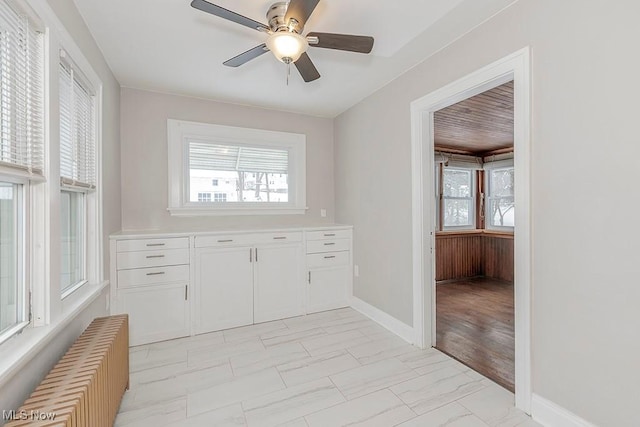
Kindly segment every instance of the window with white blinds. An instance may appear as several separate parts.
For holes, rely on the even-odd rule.
[[[44,59],[43,36],[23,13],[18,12],[5,0],[0,0],[0,165],[6,168],[26,172],[30,175],[44,175]]]
[[[306,135],[174,120],[168,120],[169,184],[169,211],[175,215],[290,214],[304,214],[306,210]]]
[[[96,170],[95,147],[96,143],[95,130],[95,106],[93,93],[80,74],[75,71],[74,66],[62,60],[59,67],[60,115],[60,168],[61,186],[66,187],[72,187],[88,189],[94,189],[96,184]]]

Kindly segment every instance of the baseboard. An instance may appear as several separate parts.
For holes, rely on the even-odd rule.
[[[590,423],[562,407],[534,393],[532,396],[531,409],[532,419],[546,427],[596,427],[594,424]]]
[[[351,307],[363,314],[406,341],[412,345],[414,342],[414,331],[413,327],[409,326],[390,315],[375,307],[356,297],[352,297],[351,302]]]

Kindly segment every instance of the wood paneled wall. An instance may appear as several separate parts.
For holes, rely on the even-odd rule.
[[[480,230],[456,233],[436,233],[436,281],[459,279],[482,276],[513,282],[514,276],[514,264],[513,235],[501,233],[493,233]]]

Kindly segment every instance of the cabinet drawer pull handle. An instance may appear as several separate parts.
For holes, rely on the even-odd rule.
[[[145,274],[148,276],[163,275],[165,274],[164,270],[163,272],[153,272]]]
[[[224,243],[233,242],[233,239],[226,239],[222,240],[218,240],[218,243]]]
[[[325,237],[333,237],[337,234],[333,233],[329,233],[331,234],[324,234]]]
[[[150,256],[146,256],[147,259],[158,258],[163,258],[166,256],[164,255],[152,255]]]
[[[308,274],[308,283],[311,284],[311,271],[309,271]]]
[[[331,259],[336,258],[336,256],[324,256],[325,259]]]
[[[324,243],[325,246],[331,246],[336,244],[333,242],[331,243]]]
[[[165,246],[165,243],[155,243],[151,244],[146,244],[147,247],[156,247]]]
[[[272,239],[277,240],[284,240],[288,238],[283,236],[281,237],[275,237]]]

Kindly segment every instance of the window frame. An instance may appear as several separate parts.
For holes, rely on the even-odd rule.
[[[437,179],[439,187],[443,189],[439,200],[441,205],[438,210],[441,214],[440,222],[442,231],[470,230],[477,229],[477,217],[476,200],[477,186],[475,169],[470,167],[468,168],[461,166],[443,166],[441,174]],[[469,173],[470,179],[470,197],[446,197],[444,189],[444,176],[447,170],[465,171]],[[469,213],[470,217],[470,224],[466,225],[449,226],[445,225],[444,211],[446,200],[469,200],[470,204],[470,209]]]
[[[306,136],[302,134],[226,126],[169,119],[167,123],[168,137],[168,210],[171,215],[182,216],[232,215],[306,214],[306,203]],[[246,147],[288,150],[289,156],[288,162],[289,192],[289,202],[222,202],[200,203],[189,201],[189,187],[190,175],[188,150],[190,141]]]
[[[88,258],[87,260],[89,242],[88,235],[88,217],[87,204],[88,196],[86,191],[80,189],[68,187],[61,187],[60,192],[61,194],[65,192],[69,193],[73,193],[81,195],[80,205],[78,206],[79,216],[82,220],[82,224],[79,226],[82,232],[81,253],[80,265],[81,269],[80,280],[64,288],[62,282],[60,283],[61,299],[63,300],[67,297],[86,284],[89,283],[88,276]]]
[[[491,176],[493,171],[501,169],[515,169],[513,159],[508,159],[485,163],[483,168],[485,172],[484,177],[485,193],[484,208],[485,222],[484,227],[488,230],[510,232],[514,232],[516,226],[502,226],[492,225],[492,220],[490,212],[491,202],[493,198],[491,194]],[[514,206],[513,208],[515,216],[515,184],[514,187]]]
[[[31,324],[31,305],[30,296],[31,292],[30,279],[30,254],[28,250],[29,237],[30,199],[30,181],[27,179],[8,174],[0,174],[0,181],[13,184],[18,187],[17,196],[18,211],[16,216],[17,220],[17,234],[18,238],[16,254],[17,256],[17,264],[16,273],[18,282],[17,286],[16,303],[16,308],[19,308],[19,315],[16,323],[4,331],[0,333],[0,345],[12,337],[20,332]]]
[[[63,304],[71,296],[88,284],[103,282],[102,251],[101,183],[102,179],[100,166],[101,156],[101,134],[102,114],[101,105],[102,83],[88,63],[84,64],[84,58],[79,54],[70,53],[67,49],[67,43],[59,42],[57,59],[58,65],[62,65],[71,69],[71,88],[72,92],[77,81],[81,88],[90,96],[92,104],[94,167],[94,183],[78,183],[74,180],[67,183],[68,178],[63,181],[63,176],[59,173],[59,195],[63,192],[74,192],[83,194],[81,207],[83,222],[82,263],[83,279],[64,289],[59,281],[59,294]],[[60,105],[60,91],[55,101]],[[58,234],[61,240],[62,236],[60,228]],[[61,147],[61,140],[59,135],[58,142]],[[61,76],[57,73],[57,82]]]

